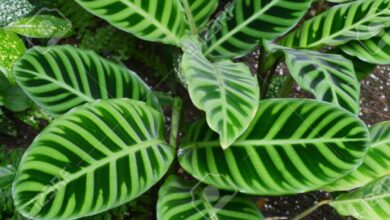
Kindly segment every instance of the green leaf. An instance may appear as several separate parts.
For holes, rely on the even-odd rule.
[[[95,53],[91,51],[80,50],[70,46],[55,46],[47,48],[36,47],[28,51],[15,65],[14,72],[15,78],[18,83],[29,96],[39,105],[54,116],[58,116],[81,104],[99,99],[121,98],[124,97],[146,102],[149,105],[159,109],[158,102],[147,85],[133,72],[124,67],[113,63],[100,57]]]
[[[196,34],[197,33],[201,33],[203,30],[207,25],[211,16],[215,11],[217,8],[218,4],[218,0],[180,0],[186,13],[187,17],[187,22],[189,26],[195,27]]]
[[[227,60],[219,62],[212,63],[205,58],[201,50],[201,44],[197,41],[193,39],[186,39],[183,44],[185,53],[183,54],[182,65],[183,75],[187,83],[191,99],[196,107],[206,112],[207,120],[210,127],[220,135],[220,141],[222,148],[226,149],[245,131],[254,117],[257,109],[260,95],[260,91],[256,77],[252,75],[249,69],[245,64],[232,62]]]
[[[2,188],[3,189],[8,186],[13,182],[15,174],[15,170],[11,167],[13,166],[8,166],[4,167],[0,167],[0,193]]]
[[[385,28],[381,34],[372,38],[366,40],[360,41],[353,41],[341,46],[341,48],[344,52],[361,60],[369,63],[381,65],[385,65],[390,64],[390,28]]]
[[[116,99],[114,100],[102,100],[79,107],[56,120],[37,137],[24,155],[17,172],[13,186],[13,194],[15,205],[19,211],[26,217],[34,219],[74,219],[102,212],[121,205],[135,199],[153,186],[167,171],[175,155],[174,148],[166,144],[163,131],[164,127],[162,114],[141,102],[127,99]]]
[[[340,45],[352,40],[365,40],[373,37],[381,32],[385,27],[390,25],[390,0],[364,0],[335,6],[321,14],[303,23],[301,27],[286,36],[280,43],[281,44],[288,47],[309,48],[315,48],[327,45]]]
[[[249,197],[236,193],[238,192],[230,193],[224,192],[196,181],[186,181],[179,177],[171,175],[160,189],[159,193],[159,197],[157,205],[157,220],[177,220],[188,219],[190,218],[195,220],[208,219],[219,220],[226,219],[249,220],[263,220],[264,218],[254,203]]]
[[[28,15],[30,13],[34,10],[34,6],[27,0],[1,0],[0,3],[0,27],[5,26],[10,23],[18,19]]]
[[[120,29],[130,33],[142,39],[150,41],[156,41],[168,44],[180,45],[180,38],[184,35],[185,27],[185,21],[184,14],[180,9],[177,0],[150,0],[146,1],[132,0],[110,0],[106,1],[94,0],[76,0],[76,2],[92,13],[107,21],[112,25]]]
[[[378,179],[359,189],[355,191],[343,194],[336,198],[336,200],[330,202],[330,205],[335,208],[340,215],[347,216],[352,216],[358,219],[374,220],[375,219],[390,219],[390,176],[385,176],[385,177]]]
[[[342,107],[355,114],[358,114],[360,110],[360,84],[356,76],[355,70],[352,62],[340,55],[330,54],[326,54],[314,51],[302,50],[297,50],[286,48],[281,48],[285,53],[288,68],[292,76],[300,87],[314,94],[317,99],[333,103]]]
[[[6,90],[0,93],[3,97],[3,105],[10,110],[14,112],[21,112],[26,110],[31,107],[33,103],[31,100],[18,85],[14,84],[13,85],[9,85]]]
[[[191,127],[185,135],[178,154],[180,163],[185,170],[199,180],[218,188],[228,190],[234,190],[238,189],[243,193],[258,195],[281,195],[301,193],[317,189],[337,180],[350,173],[360,165],[368,149],[369,135],[366,127],[356,116],[334,105],[314,100],[278,99],[271,99],[260,102],[259,109],[253,121],[243,135],[231,146],[225,152],[221,149],[215,133],[208,129],[204,122],[197,123]]]
[[[239,57],[245,55],[254,49],[259,43],[260,39],[272,40],[282,35],[292,29],[297,22],[301,19],[308,9],[311,4],[312,0],[270,0],[266,1],[262,0],[238,0],[228,6],[222,14],[214,21],[205,38],[206,42],[206,48],[205,55],[214,58],[230,58]]]
[[[0,69],[4,69],[2,71],[6,73],[12,70],[13,65],[17,59],[21,57],[24,53],[26,49],[24,43],[16,34],[5,31],[1,29],[0,30]]]
[[[36,38],[60,38],[68,36],[71,32],[72,25],[70,21],[59,18],[54,16],[48,15],[37,15],[35,16],[22,18],[16,21],[11,23],[4,28],[8,31],[16,33],[24,36]]]
[[[371,145],[367,155],[364,159],[363,163],[354,172],[339,180],[334,183],[324,187],[325,190],[330,191],[344,191],[349,190],[360,187],[375,179],[388,175],[390,175],[390,121],[388,121],[377,124],[369,129],[371,136]]]

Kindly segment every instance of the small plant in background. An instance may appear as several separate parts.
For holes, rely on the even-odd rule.
[[[92,218],[111,218],[110,210],[119,207],[120,219],[128,215],[129,205],[152,201],[150,189],[164,179],[158,194],[155,214],[158,219],[264,219],[252,196],[277,196],[303,193],[315,190],[336,191],[349,191],[331,200],[322,201],[296,217],[301,220],[321,205],[328,204],[341,215],[365,219],[387,219],[390,199],[389,155],[390,121],[383,122],[369,128],[357,117],[360,111],[360,79],[370,73],[357,66],[372,67],[379,64],[389,64],[388,32],[390,13],[390,0],[332,1],[335,5],[304,19],[314,0],[268,0],[237,0],[230,3],[219,13],[214,16],[219,0],[156,0],[150,1],[122,0],[76,0],[83,8],[121,30],[146,41],[158,42],[179,48],[182,52],[178,69],[173,69],[187,91],[194,106],[205,113],[205,117],[184,127],[186,107],[179,96],[158,95],[135,73],[123,65],[106,60],[94,52],[70,46],[33,47],[12,64],[12,76],[25,93],[41,108],[55,119],[36,138],[24,155],[13,181],[12,191],[15,207],[25,218],[40,219],[75,219],[105,213]],[[103,30],[112,30],[111,26],[96,31],[97,36],[85,35],[81,44],[98,50],[115,51],[115,48],[91,45],[94,39],[108,43]],[[233,61],[252,52],[259,47],[260,51],[256,76],[246,64]],[[313,95],[314,99],[286,99],[294,82]],[[275,76],[275,70],[283,60],[291,74],[282,80]],[[163,115],[167,102],[171,110],[171,117]],[[122,52],[116,61],[128,58],[128,52]],[[169,141],[166,140],[166,121],[169,122]],[[150,217],[150,210],[146,210],[139,216]]]

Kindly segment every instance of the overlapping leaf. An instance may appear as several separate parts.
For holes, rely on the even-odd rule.
[[[185,52],[182,61],[183,75],[187,83],[191,99],[196,107],[206,112],[207,120],[210,127],[220,135],[221,146],[225,149],[231,145],[245,130],[249,125],[255,114],[258,107],[259,93],[259,87],[256,79],[251,73],[248,67],[241,63],[234,63],[228,60],[214,63],[212,63],[205,58],[201,50],[201,44],[194,39],[188,38],[183,43]]]
[[[384,28],[390,24],[390,0],[366,0],[364,1],[356,1],[351,3],[338,5],[311,19],[303,23],[301,27],[286,36],[280,43],[285,46],[303,48],[316,48],[325,45],[340,45],[352,40],[365,40],[375,36],[381,32]]]
[[[163,131],[163,118],[159,112],[141,102],[125,99],[115,99],[113,100],[102,100],[79,107],[56,120],[36,138],[24,156],[17,172],[13,186],[13,193],[15,205],[19,211],[26,217],[34,219],[73,219],[101,212],[123,204],[139,196],[151,187],[165,174],[174,158],[174,149],[165,143]]]
[[[204,31],[205,30],[203,30],[208,23],[211,15],[213,14],[216,9],[218,5],[218,0],[180,0],[182,3],[187,15],[187,21],[188,25],[195,29],[196,33],[200,33]]]
[[[354,56],[363,61],[375,64],[385,65],[390,64],[390,28],[386,28],[381,34],[372,38],[366,40],[360,41],[353,41],[341,46],[341,49],[346,53],[352,56]]]
[[[228,5],[224,12],[216,19],[206,35],[206,46],[205,55],[215,58],[229,58],[242,56],[253,50],[258,44],[260,39],[272,40],[282,35],[292,28],[301,18],[306,12],[313,0],[250,0],[238,0],[233,3]]]
[[[314,94],[317,99],[333,103],[338,105],[356,114],[358,114],[360,110],[360,99],[360,84],[356,76],[353,63],[340,55],[319,53],[315,51],[297,50],[286,48],[281,48],[284,50],[287,64],[290,72],[295,81],[304,89]]]
[[[360,187],[375,179],[388,175],[390,175],[390,121],[386,121],[378,124],[370,128],[371,140],[371,146],[366,157],[365,157],[362,165],[356,170],[349,175],[334,183],[324,187],[325,190],[332,191],[344,191]]]
[[[335,208],[340,215],[348,216],[352,216],[358,219],[366,220],[381,219],[390,219],[390,176],[386,176],[379,179],[373,181],[367,185],[362,188],[355,191],[343,194],[336,198],[336,200],[330,202],[330,205]]]
[[[146,1],[132,0],[108,0],[104,1],[96,0],[76,0],[79,4],[92,13],[104,19],[114,26],[118,28],[133,34],[138,37],[145,40],[163,42],[163,43],[179,45],[180,39],[184,34],[185,28],[185,21],[183,12],[181,11],[177,0],[150,0]]]
[[[17,59],[21,57],[26,50],[24,43],[16,34],[9,32],[0,29],[0,69],[2,69],[8,76],[8,72],[11,71],[13,66]]]
[[[124,97],[146,102],[147,104],[158,108],[158,103],[148,86],[133,72],[123,67],[110,62],[100,57],[93,52],[78,49],[68,46],[55,46],[48,48],[36,47],[30,50],[15,64],[14,73],[16,79],[18,83],[31,98],[38,104],[54,116],[60,115],[81,104],[99,99],[121,98]]]
[[[186,181],[176,176],[171,176],[166,181],[159,191],[159,197],[157,205],[157,220],[171,220],[192,219],[196,220],[207,219],[212,219],[216,220],[223,219],[252,220],[260,220],[264,219],[259,210],[251,199],[236,192],[230,193],[226,192],[222,192],[212,187],[200,183],[196,181]]]
[[[217,188],[229,190],[239,190],[244,193],[259,195],[283,195],[307,192],[328,184],[350,173],[360,165],[368,150],[369,134],[364,124],[352,114],[332,104],[311,100],[273,99],[260,102],[259,109],[252,123],[242,136],[228,149],[223,152],[217,139],[217,135],[207,128],[204,122],[197,123],[191,127],[184,137],[179,153],[179,162],[185,170],[198,179]]]

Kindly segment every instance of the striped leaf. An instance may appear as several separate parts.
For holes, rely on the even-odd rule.
[[[259,43],[260,39],[272,40],[282,35],[291,29],[304,15],[313,0],[237,0],[226,9],[213,23],[206,35],[206,48],[205,55],[214,58],[230,58],[242,56],[253,50]]]
[[[68,113],[56,120],[37,137],[24,155],[17,172],[13,186],[14,201],[18,211],[26,217],[34,219],[73,219],[102,212],[130,201],[142,194],[157,182],[167,171],[174,158],[174,149],[165,143],[163,131],[163,119],[160,113],[141,102],[127,99],[114,99],[112,100],[103,100],[87,104]]]
[[[218,5],[218,0],[180,0],[186,13],[187,17],[187,22],[190,27],[190,29],[194,29],[195,33],[201,33],[208,23],[211,15],[213,14],[216,9]]]
[[[342,56],[333,54],[326,54],[314,51],[302,50],[298,50],[283,48],[285,55],[289,71],[296,82],[304,89],[314,94],[317,99],[333,103],[338,105],[356,114],[358,114],[360,110],[360,84],[356,76],[355,70],[352,62]]]
[[[390,0],[366,0],[362,1],[356,1],[351,3],[338,5],[333,7],[325,12],[303,23],[301,27],[286,36],[280,43],[285,46],[303,48],[315,48],[327,45],[340,45],[352,40],[365,40],[375,36],[381,32],[386,26],[390,25]]]
[[[179,153],[179,161],[183,168],[197,179],[220,189],[231,190],[239,189],[243,193],[258,195],[281,195],[301,193],[317,189],[334,181],[350,173],[360,164],[368,149],[369,134],[364,124],[352,114],[334,105],[313,100],[279,99],[271,99],[260,102],[259,109],[252,123],[242,136],[228,149],[223,151],[220,147],[216,134],[207,128],[204,123],[200,122],[191,127],[184,138]]]
[[[205,58],[201,50],[201,45],[198,41],[191,39],[186,39],[183,44],[185,52],[183,56],[182,63],[183,75],[187,83],[191,99],[196,107],[206,112],[207,120],[210,127],[220,135],[220,141],[222,148],[226,149],[244,132],[253,118],[258,107],[259,97],[259,88],[257,80],[251,73],[248,67],[241,63],[234,63],[228,60],[215,63],[212,63]]]
[[[133,99],[143,101],[154,107],[158,108],[158,103],[148,86],[133,72],[123,67],[110,62],[100,57],[92,51],[86,51],[74,48],[70,46],[55,46],[47,48],[37,47],[30,50],[15,64],[14,73],[16,79],[18,83],[31,98],[39,105],[54,116],[60,115],[81,104],[99,99],[121,98],[124,97]]]
[[[185,20],[183,12],[181,11],[177,0],[150,0],[146,1],[134,0],[107,0],[103,1],[99,0],[76,0],[76,2],[93,14],[107,21],[112,25],[120,29],[130,33],[142,39],[150,41],[156,41],[168,44],[180,45],[180,38],[184,35],[185,27]]]
[[[264,218],[252,200],[246,196],[232,192],[234,193],[221,192],[213,187],[207,186],[196,181],[186,181],[176,176],[170,176],[161,188],[159,192],[159,197],[157,205],[157,220],[178,220],[187,219],[200,220],[207,219],[220,220],[225,219],[248,220],[262,220]]]
[[[390,219],[390,176],[386,176],[370,183],[362,188],[355,191],[343,194],[336,198],[336,200],[330,202],[330,205],[335,208],[340,215],[347,216],[352,216],[358,219],[369,220],[383,220]]]
[[[344,52],[361,60],[367,62],[375,64],[384,65],[390,64],[390,28],[386,28],[380,35],[374,37],[367,40],[361,41],[353,41],[347,44],[341,46],[341,48]]]
[[[362,165],[356,170],[349,175],[328,186],[325,186],[324,189],[328,191],[344,191],[349,190],[360,187],[375,179],[385,176],[390,175],[390,121],[386,121],[378,124],[370,128],[371,140],[371,146],[366,157],[365,157]]]

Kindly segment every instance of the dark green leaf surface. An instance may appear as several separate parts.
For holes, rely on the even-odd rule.
[[[180,9],[179,4],[177,0],[150,0],[146,1],[134,0],[110,0],[106,1],[96,0],[75,0],[78,3],[90,12],[102,18],[107,21],[112,25],[118,28],[133,34],[138,37],[145,40],[163,42],[163,43],[179,45],[180,39],[184,34],[185,28],[185,21],[184,14]]]
[[[294,27],[295,24],[301,19],[308,9],[311,4],[312,0],[238,0],[228,6],[225,10],[213,23],[206,35],[205,55],[214,58],[231,58],[245,55],[255,49],[261,39],[272,40],[282,35]]]
[[[262,220],[264,218],[255,204],[250,198],[236,192],[231,193],[219,191],[219,190],[196,181],[186,181],[176,176],[170,176],[161,188],[159,192],[159,197],[157,205],[157,220],[179,220],[186,219],[201,220],[205,219],[222,220]]]
[[[209,129],[203,121],[193,125],[185,135],[179,151],[179,162],[185,170],[198,179],[217,188],[229,190],[239,190],[244,193],[259,195],[281,195],[301,193],[317,189],[334,181],[350,173],[360,165],[368,150],[369,134],[364,124],[352,114],[332,104],[311,100],[277,99],[260,101],[259,109],[253,121],[243,135],[225,151],[221,150],[217,135]]]
[[[15,64],[14,73],[16,79],[18,83],[29,96],[39,105],[54,116],[58,116],[81,104],[99,99],[103,99],[120,98],[124,97],[145,102],[155,108],[159,108],[158,102],[147,85],[133,72],[124,67],[113,63],[100,57],[95,53],[91,51],[80,50],[70,46],[55,46],[50,48],[36,47],[30,50]]]
[[[352,40],[365,40],[373,37],[380,33],[386,26],[390,25],[390,0],[364,0],[335,6],[321,14],[303,23],[301,27],[286,36],[281,42],[281,44],[288,47],[305,48],[317,48],[326,45],[340,45]]]
[[[155,184],[167,171],[173,160],[175,152],[173,147],[167,145],[164,139],[162,114],[141,102],[127,99],[116,99],[114,100],[103,100],[87,104],[75,109],[53,122],[36,138],[23,157],[13,185],[13,194],[15,205],[19,211],[26,217],[34,219],[73,219],[102,212],[118,206],[137,198]]]
[[[369,129],[371,136],[371,145],[367,155],[364,159],[363,163],[353,172],[340,180],[339,180],[334,183],[324,187],[325,190],[330,191],[344,191],[349,190],[360,187],[375,179],[388,175],[390,175],[390,121],[388,121],[377,124]]]

